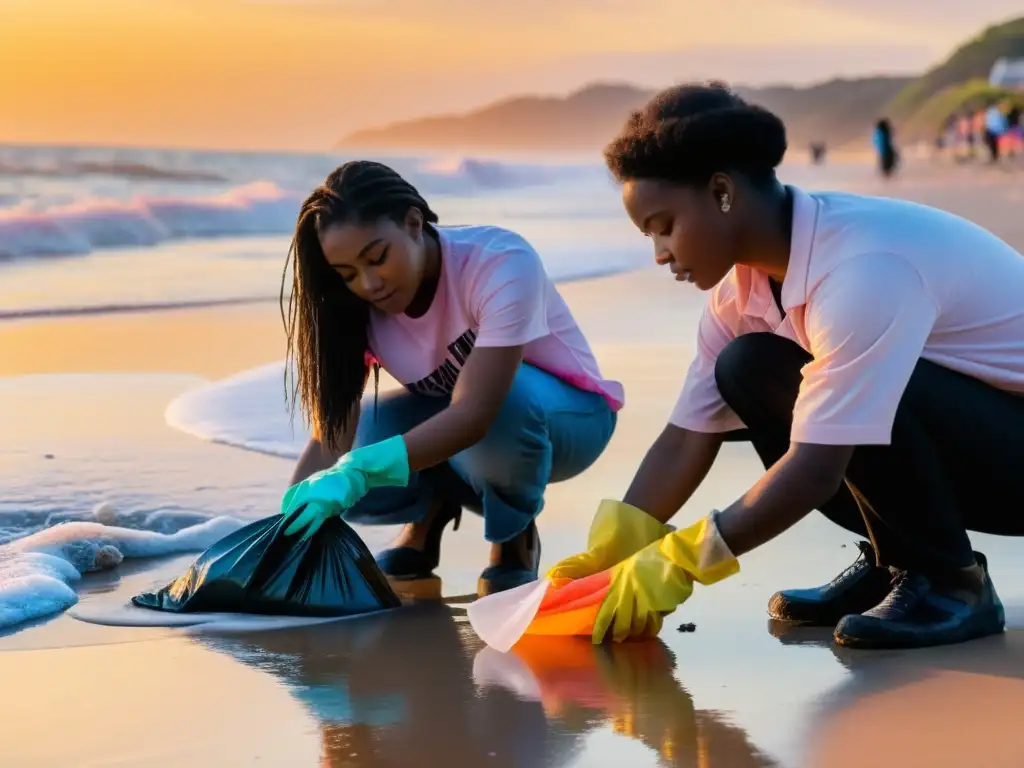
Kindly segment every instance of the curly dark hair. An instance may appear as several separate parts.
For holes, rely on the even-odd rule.
[[[764,108],[750,104],[720,82],[705,84],[685,84],[664,90],[655,95],[642,109],[632,112],[619,134],[604,150],[605,162],[617,181],[654,179],[686,184],[704,184],[717,172],[740,173],[756,184],[774,182],[776,168],[781,162],[787,148],[785,127],[780,118]]]
[[[282,277],[280,300],[287,341],[285,384],[287,397],[292,361],[298,385],[291,390],[290,405],[293,414],[299,397],[304,413],[318,439],[330,448],[338,445],[347,428],[353,409],[363,395],[371,364],[367,338],[369,306],[354,295],[325,258],[318,234],[333,225],[351,223],[370,224],[387,217],[402,225],[410,208],[419,209],[428,227],[439,220],[416,188],[388,166],[369,161],[350,161],[337,168],[303,201]],[[286,303],[285,293],[289,263],[292,267],[292,287]]]

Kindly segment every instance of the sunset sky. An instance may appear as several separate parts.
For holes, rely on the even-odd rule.
[[[512,94],[531,92],[562,93],[593,80],[622,80],[661,86],[680,79],[718,77],[739,83],[808,82],[840,74],[919,71],[987,24],[1020,12],[1021,0],[729,0],[717,3],[696,0],[259,0],[0,0],[0,142],[120,144],[203,147],[324,149],[349,130],[413,116],[466,109]]]

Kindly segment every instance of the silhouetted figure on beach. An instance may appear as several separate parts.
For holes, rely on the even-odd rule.
[[[1008,145],[1008,155],[1014,155],[1024,151],[1024,131],[1021,124],[1021,107],[1016,104],[1012,104],[1006,115],[1007,133],[1010,138]]]
[[[1007,120],[998,103],[992,101],[986,109],[984,115],[984,141],[989,154],[989,161],[994,164],[1000,160],[1001,139],[1007,130]]]
[[[873,143],[877,154],[879,169],[884,177],[890,177],[897,168],[899,157],[894,145],[891,122],[886,118],[882,118],[876,124],[873,135]]]

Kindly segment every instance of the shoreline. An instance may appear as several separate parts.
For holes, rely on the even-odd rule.
[[[4,311],[0,311],[0,322],[16,322],[102,315],[144,314],[151,312],[172,311],[270,303],[275,303],[279,301],[278,297],[226,297],[218,299],[158,302],[147,304],[121,304],[72,306]]]

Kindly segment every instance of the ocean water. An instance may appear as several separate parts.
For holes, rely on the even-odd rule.
[[[296,457],[308,437],[300,423],[291,424],[281,396],[282,363],[276,363],[213,382],[167,377],[23,377],[0,380],[0,459],[5,492],[0,502],[0,633],[57,613],[77,602],[75,586],[86,573],[114,568],[126,558],[149,558],[202,549],[246,521],[270,512],[291,465],[277,459],[272,472],[253,473],[252,452],[288,459]],[[55,147],[0,147],[0,322],[73,314],[150,310],[183,305],[276,301],[291,230],[302,198],[346,157],[330,154],[256,154]],[[487,222],[516,229],[535,245],[552,277],[561,281],[632,269],[649,264],[649,246],[623,215],[617,191],[601,164],[551,158],[374,157],[392,165],[418,186],[445,223]],[[199,439],[249,451],[235,459],[236,482],[225,483],[222,472],[205,484],[195,481],[205,449]],[[793,166],[782,177],[810,186],[851,185],[868,174],[858,166],[833,166],[825,177],[816,169]],[[118,437],[128,402],[145,394],[151,433]],[[66,426],[83,421],[76,407],[101,414],[70,437]],[[163,453],[165,424],[178,431],[173,450]]]
[[[301,201],[332,169],[349,158],[333,155],[269,155],[151,151],[0,148],[0,318],[179,304],[266,300],[278,296],[285,255]],[[633,267],[647,256],[642,244],[618,211],[617,194],[600,165],[549,161],[531,163],[469,158],[379,157],[412,181],[447,224],[486,221],[515,228],[534,243],[554,277],[572,278]]]
[[[333,154],[267,154],[110,149],[0,146],[0,319],[187,304],[271,300],[277,298],[289,239],[301,201],[330,171],[350,157]],[[566,280],[628,269],[648,263],[649,247],[623,215],[617,190],[600,161],[562,161],[549,157],[530,160],[505,158],[378,156],[413,182],[447,224],[487,222],[513,228],[534,244],[553,278]],[[850,184],[871,175],[864,166],[834,164],[825,170],[796,164],[783,170],[783,178],[803,184]]]

